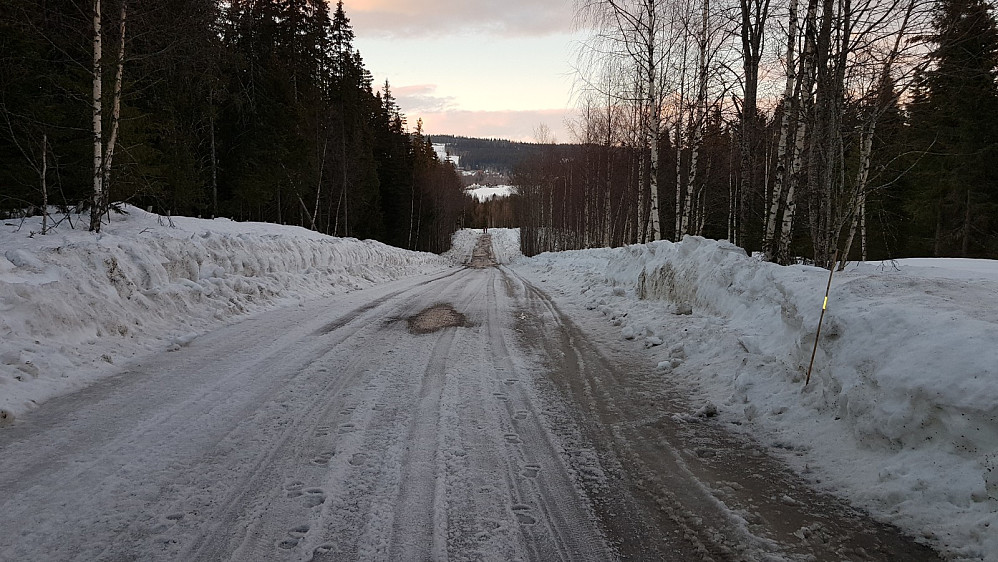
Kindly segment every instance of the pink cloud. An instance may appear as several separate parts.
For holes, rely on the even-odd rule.
[[[534,142],[534,131],[541,123],[548,126],[558,142],[574,142],[565,125],[565,121],[569,118],[571,110],[563,109],[500,111],[474,111],[462,110],[439,112],[406,111],[410,128],[415,128],[417,119],[422,118],[424,133],[429,135],[438,134],[491,138],[501,138],[518,141]]]
[[[447,111],[453,108],[455,98],[448,96],[441,96],[436,94],[437,84],[421,84],[396,87],[392,87],[392,93],[400,107],[404,108],[408,112],[419,112],[438,113]]]
[[[556,33],[567,33],[571,31],[573,14],[571,5],[563,0],[506,0],[499,2],[492,0],[437,0],[430,2],[423,0],[344,0],[344,6],[347,13],[358,29],[363,29],[367,33],[390,36],[422,36],[449,35],[464,32],[488,32],[506,36],[545,35]]]

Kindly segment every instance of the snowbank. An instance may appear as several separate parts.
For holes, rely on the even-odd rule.
[[[74,231],[66,222],[46,236],[28,234],[40,230],[40,222],[6,220],[0,230],[0,408],[8,420],[45,399],[83,385],[108,372],[121,357],[186,345],[199,333],[226,319],[272,307],[290,298],[302,300],[361,288],[403,277],[440,270],[451,264],[439,256],[396,249],[374,241],[332,238],[298,227],[176,217],[170,221],[129,206],[126,215],[115,215],[98,237],[82,229],[88,218],[80,216]]]
[[[456,265],[461,265],[470,263],[473,250],[482,231],[477,229],[461,229],[453,234],[451,247],[448,251],[443,253],[442,257],[448,259]]]
[[[503,265],[512,263],[517,258],[522,256],[520,248],[520,230],[517,228],[513,229],[507,228],[494,228],[488,230],[492,238],[493,251],[496,262]]]
[[[621,336],[648,347],[649,360],[666,376],[687,382],[719,406],[727,419],[757,434],[826,486],[960,558],[998,560],[998,285],[998,262],[983,260],[908,260],[851,267],[835,276],[810,384],[803,386],[829,271],[804,266],[784,267],[758,261],[729,243],[687,237],[680,243],[660,242],[623,248],[545,254],[520,262],[583,305],[621,327]]]

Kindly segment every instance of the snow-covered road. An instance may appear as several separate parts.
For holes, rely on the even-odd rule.
[[[934,559],[933,553],[805,486],[759,448],[729,434],[709,417],[675,419],[692,407],[662,379],[628,359],[607,334],[584,333],[559,307],[559,302],[514,267],[456,268],[266,312],[123,366],[121,372],[80,391],[51,400],[0,433],[0,560],[593,560]]]

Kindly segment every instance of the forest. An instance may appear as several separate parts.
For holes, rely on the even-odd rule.
[[[553,145],[512,141],[503,139],[486,139],[447,135],[435,135],[432,136],[433,142],[446,144],[451,153],[460,157],[461,167],[470,170],[489,170],[501,173],[508,174],[528,159],[540,157],[545,149]]]
[[[87,209],[94,232],[123,201],[155,212],[295,224],[332,235],[372,238],[403,248],[443,252],[455,228],[487,224],[521,227],[524,253],[680,239],[686,234],[726,239],[779,264],[805,260],[827,268],[853,260],[924,256],[998,258],[998,33],[992,7],[979,0],[575,0],[577,26],[588,34],[576,54],[578,109],[570,125],[574,144],[560,145],[434,136],[461,156],[463,166],[509,173],[519,192],[511,200],[478,205],[465,195],[454,167],[438,161],[420,123],[408,125],[387,83],[376,87],[354,42],[354,31],[340,1],[332,7],[320,0],[7,0],[0,4],[0,217],[60,211],[54,223]]]
[[[521,226],[524,253],[626,244],[696,235],[728,240],[779,264],[804,260],[827,268],[854,260],[924,256],[998,258],[998,85],[998,39],[992,7],[984,0],[689,0],[576,0],[577,24],[591,33],[578,53],[579,114],[571,125],[577,144],[552,147],[522,163],[514,174],[518,202],[504,213],[491,213]]]
[[[354,33],[341,1],[331,8],[324,0],[5,0],[0,5],[0,217],[60,210],[51,220],[74,220],[74,213],[92,208],[90,228],[96,232],[120,201],[160,213],[294,224],[332,235],[376,239],[403,248],[444,252],[469,203],[453,166],[438,162],[420,124],[410,127],[392,95],[389,83],[375,87],[354,42]]]

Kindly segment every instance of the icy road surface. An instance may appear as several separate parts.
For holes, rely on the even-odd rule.
[[[0,560],[614,560],[932,560],[934,553],[807,487],[757,447],[731,436],[707,416],[690,423],[692,407],[647,369],[631,364],[607,339],[583,333],[548,294],[508,267],[491,267],[492,258],[479,254],[474,265],[266,313],[202,336],[179,350],[146,357],[87,389],[51,401],[0,432]]]

